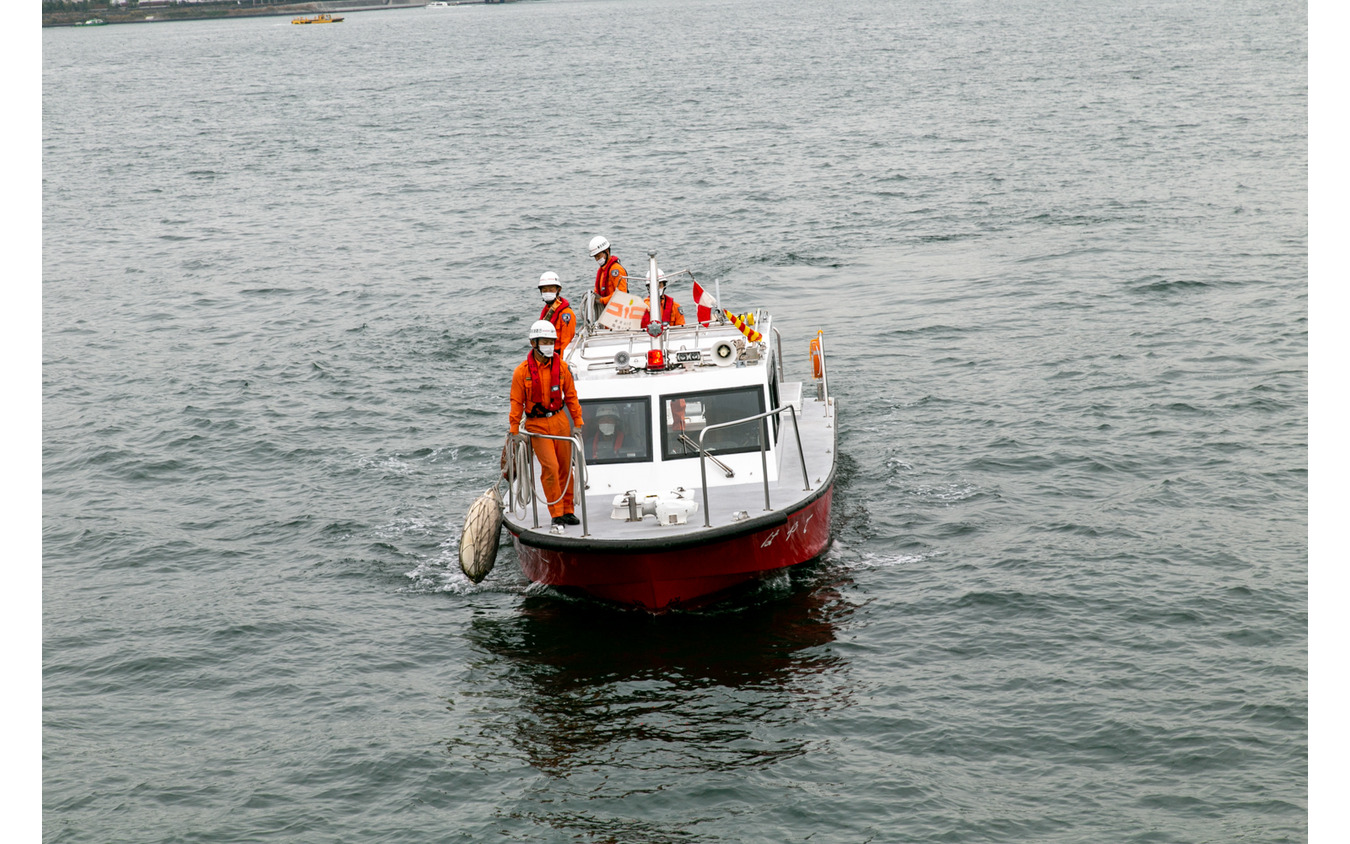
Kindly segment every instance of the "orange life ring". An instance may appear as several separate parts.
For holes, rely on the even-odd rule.
[[[823,364],[820,345],[820,338],[818,337],[811,340],[810,345],[810,352],[813,369],[813,375],[815,379],[821,379],[823,375]]]

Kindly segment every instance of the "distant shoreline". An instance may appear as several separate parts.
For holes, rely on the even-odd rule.
[[[173,21],[268,16],[293,16],[375,10],[404,9],[424,9],[429,0],[324,0],[309,2],[260,6],[242,6],[232,2],[190,4],[192,5],[141,7],[132,9],[116,8],[42,12],[42,27],[72,26],[96,18],[111,24],[136,23],[157,23]],[[452,6],[512,2],[515,0],[447,0]]]

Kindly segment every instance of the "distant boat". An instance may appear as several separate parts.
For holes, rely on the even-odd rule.
[[[74,26],[102,26],[107,24],[106,20],[95,18],[94,19],[90,19],[83,22],[77,22]]]
[[[427,8],[449,8],[452,4],[443,0],[435,0],[432,2],[427,3]]]
[[[291,24],[317,24],[342,22],[345,18],[341,17],[334,18],[331,14],[322,14],[311,17],[301,17],[292,19]]]

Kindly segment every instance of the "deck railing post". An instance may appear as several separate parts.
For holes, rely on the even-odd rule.
[[[572,460],[572,468],[571,477],[568,482],[574,484],[574,501],[580,497],[582,536],[588,536],[588,514],[586,498],[587,472],[584,451],[579,432],[566,437],[542,434],[533,434],[523,430],[530,455],[530,470],[528,478],[530,485],[530,497],[533,510],[534,528],[539,528],[538,505],[538,498],[542,490],[542,479],[539,490],[535,489],[533,473],[534,466],[533,437],[537,436],[545,439],[568,442]],[[508,472],[513,475],[512,469]]]
[[[515,507],[514,498],[514,460],[513,437],[508,433],[502,452],[503,460],[502,471],[507,482],[507,509],[514,511]]]
[[[527,431],[525,431],[528,450],[530,457],[530,467],[526,479],[529,484],[531,501],[533,514],[533,527],[537,529],[539,526],[538,509],[538,493],[534,487],[534,452],[532,442],[532,435]]]
[[[766,415],[761,417],[760,421],[761,433],[761,441],[760,445],[762,469],[762,476],[764,484],[765,510],[767,511],[771,510],[770,497],[767,472],[767,452],[768,426],[767,422],[768,416]]]
[[[574,490],[574,499],[580,499],[582,512],[581,517],[582,537],[589,536],[588,529],[588,520],[586,496],[586,471],[584,451],[579,433],[575,433],[569,440],[572,447],[572,454],[576,488]]]
[[[804,453],[800,439],[800,434],[799,425],[795,411],[790,404],[786,406],[792,410],[791,420],[793,421],[800,461],[802,466],[804,485],[804,490],[808,492],[811,488],[809,480],[809,475],[804,457]]]
[[[700,442],[700,469],[703,500],[703,507],[705,514],[705,527],[711,527],[710,518],[708,493],[706,477],[706,463],[705,454]]]

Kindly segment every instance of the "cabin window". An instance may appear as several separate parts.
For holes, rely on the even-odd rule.
[[[583,400],[580,402],[585,423],[581,429],[587,465],[653,461],[650,441],[650,396],[633,398]]]
[[[701,432],[708,427],[765,413],[763,388],[757,385],[711,391],[662,396],[662,443],[664,459],[676,459],[684,457],[697,457]],[[715,429],[703,437],[703,445],[710,454],[724,454],[760,450],[761,420]]]

